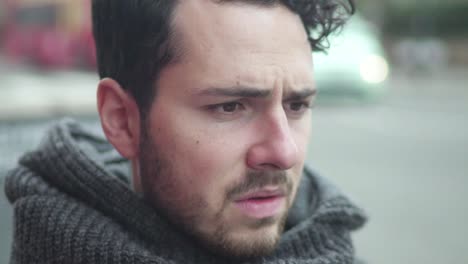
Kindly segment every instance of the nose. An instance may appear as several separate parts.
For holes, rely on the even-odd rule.
[[[266,117],[262,117],[259,123],[260,128],[255,132],[257,140],[249,149],[247,155],[247,164],[249,168],[256,170],[287,170],[294,166],[298,161],[299,157],[298,148],[289,124],[288,119],[282,107],[281,109]]]

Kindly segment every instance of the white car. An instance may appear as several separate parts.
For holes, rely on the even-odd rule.
[[[314,52],[313,56],[316,82],[319,93],[325,94],[354,96],[358,98],[373,100],[378,98],[384,94],[386,89],[385,81],[387,80],[389,73],[389,65],[385,55],[383,47],[374,28],[370,24],[356,13],[343,28],[343,30],[335,34],[329,35],[330,47],[326,52]]]

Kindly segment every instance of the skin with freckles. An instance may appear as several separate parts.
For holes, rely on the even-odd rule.
[[[141,121],[140,131],[135,127],[128,129],[139,135],[134,152],[122,147],[118,150],[133,161],[136,189],[175,225],[192,236],[209,250],[218,254],[240,257],[250,257],[268,254],[273,251],[280,237],[288,211],[294,199],[303,168],[310,131],[311,113],[310,107],[315,96],[311,52],[306,33],[299,17],[282,5],[260,6],[244,3],[218,3],[208,0],[184,0],[179,3],[174,14],[173,26],[183,51],[180,61],[163,69],[156,84],[157,93],[146,119]]]

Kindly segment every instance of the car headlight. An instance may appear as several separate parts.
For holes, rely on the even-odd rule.
[[[379,55],[368,55],[360,64],[360,75],[363,80],[369,83],[376,84],[380,83],[386,80],[388,76],[389,72],[389,67],[386,59]]]

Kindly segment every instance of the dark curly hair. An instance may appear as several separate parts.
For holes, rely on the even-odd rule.
[[[140,109],[140,114],[145,115],[156,93],[153,85],[158,78],[160,71],[169,64],[177,61],[178,47],[171,29],[171,18],[179,0],[92,0],[92,12],[93,32],[96,44],[98,70],[100,78],[110,77],[117,81],[125,90],[133,96]],[[244,2],[249,4],[269,6],[277,4],[282,4],[301,17],[304,27],[308,34],[311,47],[313,51],[324,51],[328,46],[327,36],[341,27],[355,10],[354,0],[213,0],[220,3],[229,2]]]

